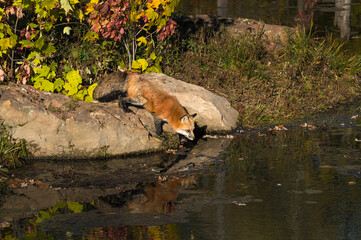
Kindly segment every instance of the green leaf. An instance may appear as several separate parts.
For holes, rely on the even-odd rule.
[[[81,77],[79,73],[79,70],[73,70],[69,72],[68,72],[66,76],[66,80],[68,80],[68,82],[73,83],[71,84],[77,85],[82,83],[82,81]]]
[[[28,26],[32,29],[39,27],[38,26],[38,24],[33,23],[29,23]]]
[[[63,33],[64,34],[70,35],[70,33],[71,27],[67,26],[65,28],[64,26]]]
[[[156,65],[152,66],[146,69],[146,73],[154,72],[155,73],[162,73],[161,67],[159,65],[155,66]]]
[[[93,102],[93,97],[92,97],[88,95],[87,95],[84,100],[89,103]]]
[[[4,38],[0,39],[0,49],[3,50],[8,50],[6,49],[11,48],[10,38]]]
[[[47,32],[51,30],[53,26],[53,23],[51,22],[44,22],[46,23],[42,24],[42,27],[46,30],[44,31],[48,31]]]
[[[41,63],[42,59],[41,55],[37,52],[36,51],[32,52],[29,54],[27,59],[30,60],[37,66]]]
[[[72,85],[69,83],[65,83],[63,87],[67,92],[66,91],[66,95],[71,96],[72,96],[77,93],[78,89],[77,90],[77,86]]]
[[[43,90],[49,92],[54,92],[54,83],[53,83],[48,80],[43,80],[42,83]]]
[[[82,204],[78,202],[69,202],[68,200],[67,205],[68,207],[72,212],[77,213],[81,213],[83,210],[83,204]]]
[[[41,223],[43,221],[51,218],[51,216],[48,212],[44,211],[40,211],[39,214],[38,218],[36,219],[36,223]]]
[[[28,40],[22,40],[18,42],[22,45],[21,46],[26,48],[29,47],[33,47],[34,45],[35,44]]]
[[[73,94],[73,98],[76,100],[82,100],[83,102],[85,95],[87,95],[87,90],[85,89],[83,89],[79,91],[74,95]]]
[[[65,10],[65,14],[67,15],[71,10],[73,10],[71,5],[70,4],[68,0],[60,0],[61,8]]]
[[[44,46],[45,38],[45,37],[41,37],[37,39],[34,44],[36,45],[34,46],[38,49],[40,49]]]
[[[58,3],[58,1],[56,0],[45,0],[42,2],[42,6],[47,10],[50,10],[54,8],[56,3]]]
[[[42,51],[46,56],[50,56],[51,54],[56,52],[56,48],[51,44],[49,43],[48,47],[44,50]]]
[[[83,41],[89,41],[91,42],[96,40],[99,39],[99,35],[97,33],[90,31],[86,33],[83,39]]]
[[[45,65],[44,67],[43,65],[40,69],[40,67],[36,68],[33,69],[35,73],[36,74],[40,77],[42,77],[46,78],[48,75],[50,71],[50,67],[49,67]]]
[[[92,84],[92,85],[88,87],[88,95],[92,97],[93,96],[93,92],[94,90],[98,85],[99,84],[96,83]]]
[[[157,27],[159,28],[157,29],[160,29],[164,27],[166,25],[167,21],[165,18],[162,18],[159,23]]]
[[[88,87],[87,92],[88,95],[85,97],[85,101],[88,102],[92,102],[93,100],[93,93],[94,89],[99,85],[96,83],[92,84],[92,85]]]
[[[17,43],[17,36],[15,34],[11,34],[10,39],[10,41],[11,47],[15,46]]]
[[[150,56],[150,59],[155,60],[157,57],[153,51]]]
[[[45,79],[41,77],[36,77],[32,79],[34,81],[34,85],[33,86],[37,89],[42,90],[42,81]]]
[[[145,12],[145,14],[150,21],[153,21],[158,18],[158,14],[155,12],[153,8],[148,8]]]
[[[65,86],[63,86],[66,91],[68,96],[72,96],[76,94],[78,91],[79,87],[81,87],[82,80],[78,70],[71,70],[73,71],[68,72],[66,76],[66,80],[69,81],[63,85]]]
[[[39,55],[39,53],[35,51],[33,51],[28,55],[27,59],[30,60],[38,55]],[[1,42],[1,38],[0,40]]]
[[[55,91],[60,92],[63,88],[63,86],[65,83],[61,78],[57,78],[54,83],[54,90],[57,90]]]

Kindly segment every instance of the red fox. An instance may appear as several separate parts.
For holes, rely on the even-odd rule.
[[[135,74],[128,74],[124,72],[116,72],[107,76],[95,89],[93,93],[93,98],[102,101],[109,101],[114,99],[119,96],[119,105],[122,109],[129,112],[128,105],[131,105],[143,107],[148,111],[152,113],[156,116],[155,120],[156,132],[158,135],[162,135],[162,126],[164,122],[169,123],[172,128],[178,133],[186,137],[190,140],[195,140],[194,131],[194,118],[197,114],[190,115],[186,110],[179,102],[177,98],[158,88],[153,84],[139,75]]]

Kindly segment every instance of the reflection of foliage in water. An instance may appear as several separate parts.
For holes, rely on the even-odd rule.
[[[78,202],[64,201],[60,201],[55,205],[45,210],[38,212],[34,218],[29,219],[29,221],[25,223],[23,228],[24,234],[25,239],[54,239],[51,233],[49,233],[44,229],[42,228],[41,223],[46,220],[50,219],[60,214],[71,213],[80,213],[84,211],[88,211],[94,209],[94,201],[88,203],[86,202]],[[12,237],[14,230],[19,228],[19,226],[13,226],[11,225],[0,231],[0,239],[19,239]]]
[[[175,224],[166,224],[168,225],[154,226],[126,226],[124,225],[120,226],[108,227],[92,228],[88,234],[84,236],[84,239],[93,239],[91,240],[100,239],[117,239],[121,240],[126,239],[132,239],[136,240],[147,239],[172,240],[176,240],[180,239],[179,227]]]
[[[73,233],[69,232],[64,233],[64,236],[54,235],[42,225],[45,221],[62,214],[80,213],[90,211],[96,209],[94,201],[88,202],[82,202],[60,201],[55,205],[45,210],[38,212],[34,218],[22,220],[17,224],[12,224],[0,230],[0,239],[19,239],[23,238],[28,239],[50,239],[65,238],[72,239]],[[89,232],[84,234],[84,239],[162,239],[173,240],[180,239],[179,227],[175,224],[166,224],[168,225],[152,226],[110,226],[95,228],[90,228]]]

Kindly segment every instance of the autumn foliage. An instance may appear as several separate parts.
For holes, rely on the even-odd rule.
[[[174,33],[175,23],[170,17],[179,0],[137,0],[133,1],[123,0],[108,0],[91,6],[88,6],[90,10],[89,21],[92,31],[100,35],[105,38],[109,38],[122,43],[126,50],[128,55],[129,69],[138,69],[145,70],[149,67],[146,57],[150,57],[150,60],[156,60],[154,49],[156,40],[153,36],[158,36],[158,40],[162,40],[166,37]],[[144,58],[136,59],[137,53],[140,46],[142,49],[142,54]],[[154,71],[160,71],[159,65],[157,68],[153,68]]]
[[[94,79],[87,83],[83,83],[81,75],[91,70],[87,69],[76,69],[70,64],[61,67],[59,63],[69,63],[68,56],[59,56],[60,49],[68,46],[59,40],[74,41],[75,37],[74,33],[77,26],[83,26],[86,30],[76,36],[80,45],[90,41],[94,46],[112,46],[112,50],[106,51],[110,55],[115,52],[124,52],[127,58],[118,62],[118,67],[139,72],[160,72],[160,64],[162,57],[156,55],[154,51],[158,41],[162,40],[174,32],[175,24],[170,17],[179,0],[93,0],[82,2],[75,0],[6,0],[0,2],[0,82],[13,81],[24,84],[32,84],[39,89],[52,92],[61,92],[77,99],[92,101],[92,91],[96,85],[92,84]],[[95,72],[99,69],[105,69],[100,66],[90,66]],[[113,44],[105,42],[113,40]],[[106,64],[104,61],[98,64]],[[108,56],[109,60],[113,56]]]

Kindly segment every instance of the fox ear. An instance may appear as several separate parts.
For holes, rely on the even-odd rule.
[[[197,113],[193,113],[195,114],[193,114],[189,116],[193,118],[196,117]]]

